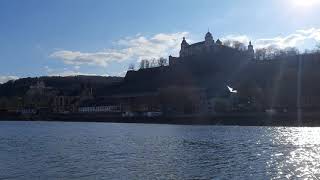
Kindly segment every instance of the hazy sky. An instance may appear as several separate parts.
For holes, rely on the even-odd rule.
[[[0,0],[0,83],[10,78],[49,75],[65,75],[86,74],[109,75],[123,75],[130,63],[138,61],[143,58],[149,58],[162,56],[166,57],[171,54],[176,56],[183,36],[190,42],[201,41],[209,28],[215,39],[237,39],[244,42],[252,40],[256,48],[272,44],[280,47],[297,46],[301,49],[314,48],[316,41],[320,41],[320,0],[170,0],[46,0]]]

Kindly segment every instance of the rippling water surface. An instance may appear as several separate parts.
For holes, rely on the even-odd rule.
[[[162,125],[128,124],[94,123],[35,122],[0,122],[0,179],[193,179],[197,178],[212,179],[280,179],[284,178],[293,179],[320,179],[320,128],[249,127],[198,126]]]

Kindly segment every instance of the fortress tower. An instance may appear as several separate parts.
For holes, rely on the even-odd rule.
[[[254,52],[255,54],[253,46],[250,40],[248,47],[248,51],[247,49],[248,53],[248,57],[252,59],[254,58]]]
[[[185,37],[184,36],[181,44],[180,57],[183,57],[189,55],[187,53],[189,45],[186,41]]]
[[[212,34],[208,31],[206,35],[205,36],[205,47],[208,49],[214,45],[214,42]]]
[[[184,37],[183,40],[181,44],[180,57],[192,56],[193,55],[202,53],[212,51],[215,45],[215,43],[212,34],[209,32],[207,32],[205,36],[205,41],[204,41],[189,45]]]

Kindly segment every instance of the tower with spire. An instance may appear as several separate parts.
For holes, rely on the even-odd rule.
[[[254,49],[251,41],[250,40],[248,47],[247,54],[248,52],[248,57],[252,59],[254,58]]]
[[[181,44],[180,57],[187,56],[188,54],[187,55],[189,45],[186,40],[184,36]]]
[[[204,38],[204,41],[192,44],[188,44],[184,36],[181,44],[180,57],[193,56],[191,55],[200,54],[205,52],[209,52],[214,49],[215,44],[216,45],[212,35],[209,29]]]
[[[208,48],[213,46],[214,42],[212,34],[208,31],[205,36],[205,46]]]

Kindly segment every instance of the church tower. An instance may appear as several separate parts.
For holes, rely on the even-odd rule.
[[[213,46],[214,42],[212,34],[208,31],[205,36],[205,44],[206,48],[211,47]]]
[[[247,54],[248,52],[248,57],[252,59],[254,58],[254,49],[252,44],[250,40],[248,47]]]
[[[187,49],[189,45],[186,40],[184,36],[183,39],[183,40],[181,44],[180,57],[183,57],[188,55],[188,49]]]

